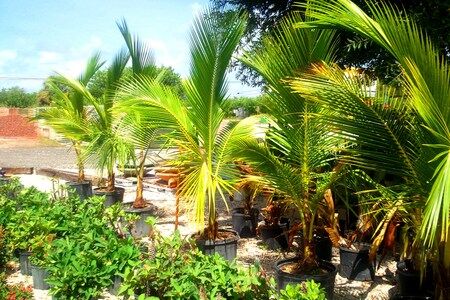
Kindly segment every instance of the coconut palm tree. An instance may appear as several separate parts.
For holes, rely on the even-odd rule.
[[[268,92],[266,105],[274,125],[267,133],[266,141],[262,144],[255,141],[242,142],[238,156],[262,174],[257,180],[275,188],[277,194],[297,209],[303,232],[304,246],[301,255],[302,260],[298,261],[297,268],[305,270],[318,267],[313,244],[313,235],[317,222],[320,206],[325,204],[324,199],[325,193],[342,174],[342,169],[335,165],[336,148],[339,143],[331,133],[329,126],[316,117],[320,110],[317,104],[307,102],[287,85],[286,80],[308,69],[313,62],[332,60],[335,49],[334,32],[329,30],[297,30],[292,25],[302,20],[299,13],[293,13],[282,20],[278,26],[270,35],[263,39],[262,47],[254,52],[245,53],[241,60],[260,74],[266,83]]]
[[[59,78],[60,82],[71,87],[84,97],[94,108],[88,123],[83,127],[87,142],[89,143],[87,150],[88,156],[94,157],[99,170],[107,170],[107,178],[106,191],[111,192],[115,190],[115,176],[114,167],[117,162],[126,162],[132,157],[134,157],[134,146],[128,136],[123,134],[122,130],[136,132],[136,126],[131,126],[128,119],[114,114],[114,107],[118,101],[117,94],[120,84],[126,81],[134,80],[139,76],[156,76],[156,68],[154,63],[153,56],[149,48],[142,44],[137,37],[133,38],[124,19],[122,22],[117,24],[128,48],[119,52],[114,59],[111,65],[107,70],[106,91],[98,99],[93,96],[83,82],[78,81],[65,77]],[[140,175],[137,196],[135,202],[136,207],[142,206],[142,177]],[[131,57],[132,78],[124,78],[124,70]],[[143,170],[145,160],[145,156],[140,155],[140,160],[139,167]],[[139,174],[143,173],[139,169]]]
[[[53,103],[55,105],[42,112],[38,117],[44,119],[57,133],[61,134],[70,140],[75,151],[78,169],[78,177],[77,181],[81,182],[85,181],[84,162],[82,142],[84,133],[83,129],[87,121],[87,113],[85,105],[85,100],[82,94],[75,90],[65,91],[63,87],[57,84],[56,76],[50,78],[47,84],[54,94]],[[104,63],[100,61],[100,54],[96,52],[88,61],[84,72],[78,77],[78,81],[83,85],[87,85],[95,73],[101,68]]]
[[[402,79],[406,95],[404,105],[411,108],[420,118],[419,124],[426,129],[424,143],[418,148],[409,150],[399,145],[401,141],[390,145],[389,152],[379,148],[370,155],[363,152],[361,162],[372,168],[384,168],[395,174],[402,173],[416,197],[423,200],[423,214],[420,228],[416,237],[416,244],[421,244],[426,252],[436,255],[437,277],[442,288],[448,283],[450,276],[450,238],[449,233],[450,211],[450,112],[449,108],[450,90],[450,70],[447,59],[440,56],[424,32],[409,18],[402,12],[386,4],[380,3],[368,5],[372,19],[350,0],[321,1],[313,0],[306,5],[307,14],[315,21],[298,25],[304,27],[335,27],[353,31],[377,43],[395,57],[402,69]],[[331,122],[343,133],[347,135],[353,134],[352,138],[361,143],[369,144],[374,147],[385,137],[372,123],[362,122],[352,116],[362,113],[354,108],[361,107],[351,93],[346,93],[336,100],[338,90],[353,90],[341,82],[333,83],[327,80],[333,78],[328,67],[316,69],[318,76],[307,76],[293,83],[294,89],[319,101],[329,108],[341,107],[350,114],[348,118],[340,117]],[[390,153],[402,158],[400,165],[387,166],[391,160]],[[443,289],[440,298],[449,298],[448,290]],[[395,131],[387,134],[388,139],[396,133]]]
[[[225,201],[225,195],[233,188],[233,184],[240,176],[233,162],[232,150],[234,141],[251,137],[252,126],[248,126],[249,120],[236,123],[224,124],[225,113],[222,107],[227,96],[227,88],[226,72],[233,53],[243,34],[246,24],[246,17],[232,13],[220,21],[214,13],[209,11],[197,17],[190,35],[191,57],[190,77],[184,83],[186,98],[181,100],[174,92],[155,81],[143,78],[139,81],[124,86],[122,96],[129,99],[121,102],[122,109],[128,113],[139,113],[141,117],[159,128],[164,128],[170,133],[168,143],[180,150],[176,159],[171,161],[172,165],[180,167],[183,171],[182,178],[178,186],[177,194],[181,201],[185,202],[192,218],[200,229],[204,229],[204,237],[214,240],[218,233],[216,202],[219,196]],[[208,212],[206,229],[205,226],[205,207]]]

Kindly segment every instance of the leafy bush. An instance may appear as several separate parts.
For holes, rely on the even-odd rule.
[[[13,87],[7,89],[3,88],[0,92],[0,106],[13,107],[17,107],[22,108],[35,106],[37,102],[35,93],[27,93],[24,89],[17,87]]]
[[[119,221],[129,219],[118,205],[105,210],[102,197],[93,197],[87,200],[81,200],[77,197],[63,198],[52,197],[33,188],[27,189],[21,189],[17,182],[12,182],[7,185],[0,187],[0,205],[4,208],[0,212],[0,228],[4,223],[8,237],[9,251],[25,250],[33,252],[30,258],[33,264],[43,267],[50,273],[47,281],[52,287],[51,292],[59,299],[90,299],[101,294],[102,290],[112,284],[115,275],[123,273],[126,268],[134,267],[138,260],[140,253],[131,238],[125,238],[123,233],[119,236],[114,229]]]
[[[326,300],[326,294],[324,289],[320,287],[320,283],[315,283],[312,279],[311,281],[307,281],[300,284],[292,285],[288,284],[285,289],[280,291],[279,300],[289,300],[293,299],[304,300]]]
[[[32,300],[33,298],[33,294],[32,287],[30,286],[16,285],[8,286],[6,283],[6,276],[4,273],[0,273],[0,299],[7,300]]]
[[[52,286],[51,293],[59,299],[90,299],[99,296],[104,288],[110,287],[114,275],[119,274],[127,268],[136,266],[139,256],[139,251],[133,244],[131,239],[122,240],[117,238],[114,232],[109,233],[92,231],[81,235],[77,237],[71,236],[57,240],[53,243],[52,248],[46,259],[46,268],[50,273],[47,282]]]
[[[111,285],[115,275],[124,273],[125,269],[134,267],[139,260],[140,252],[133,242],[132,238],[120,238],[110,224],[110,219],[116,219],[113,211],[121,216],[123,212],[118,207],[110,208],[105,211],[102,204],[105,199],[98,197],[94,197],[77,204],[78,208],[73,207],[75,213],[66,221],[65,228],[68,234],[63,238],[55,240],[44,259],[43,264],[50,274],[46,281],[52,286],[51,293],[59,299],[90,299],[100,295],[103,289]]]
[[[154,259],[147,260],[135,270],[128,269],[125,275],[125,280],[119,292],[127,295],[141,294],[142,299],[148,296],[158,297],[164,299],[269,299],[273,288],[255,266],[247,269],[237,267],[234,263],[229,262],[219,255],[204,255],[194,246],[180,237],[179,233],[175,233],[173,236],[166,238],[159,236],[155,239],[155,247],[156,251]]]

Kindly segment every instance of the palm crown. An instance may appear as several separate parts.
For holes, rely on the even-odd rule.
[[[130,113],[139,114],[141,119],[151,123],[153,127],[164,128],[169,134],[169,144],[178,148],[177,160],[170,162],[183,170],[183,176],[178,188],[177,196],[187,203],[187,207],[199,227],[203,229],[206,207],[208,211],[208,226],[205,232],[208,238],[214,239],[217,235],[216,199],[219,194],[225,200],[225,194],[233,188],[233,183],[239,177],[233,161],[232,150],[237,140],[251,137],[252,127],[248,126],[249,120],[236,123],[223,124],[225,114],[222,107],[227,96],[226,72],[233,53],[242,36],[246,23],[245,17],[237,14],[230,14],[220,20],[214,16],[214,12],[206,12],[195,20],[190,36],[191,54],[191,67],[189,79],[184,82],[186,98],[182,100],[172,91],[154,80],[144,79],[124,86],[122,96],[129,99],[121,103],[121,110]]]

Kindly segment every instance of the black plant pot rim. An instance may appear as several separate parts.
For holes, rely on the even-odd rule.
[[[95,195],[105,195],[120,194],[125,192],[125,188],[119,187],[115,187],[114,191],[103,191],[104,187],[98,187],[93,189]]]
[[[234,234],[236,236],[233,236],[233,237],[221,240],[212,240],[196,239],[196,243],[200,244],[201,245],[211,246],[212,245],[221,245],[233,243],[238,241],[240,237],[239,238],[239,234],[235,231],[231,229],[220,229],[217,231],[222,232],[229,232]],[[196,234],[192,235],[195,236],[195,235]]]
[[[357,249],[351,249],[347,247],[343,246],[340,246],[339,249],[341,251],[354,253],[358,253],[369,252],[371,245],[367,243],[354,243],[351,245],[357,245],[361,247],[361,248],[358,249],[358,246]]]
[[[319,262],[319,268],[328,272],[325,274],[317,274],[315,275],[298,273],[300,274],[294,274],[282,271],[280,267],[284,265],[299,260],[298,256],[293,258],[290,258],[277,261],[275,264],[275,269],[277,273],[277,274],[281,274],[286,277],[295,278],[303,277],[312,278],[310,279],[325,277],[334,276],[336,275],[338,270],[336,266],[330,262],[321,260]]]
[[[92,184],[92,181],[90,180],[85,180],[80,182],[78,181],[70,181],[66,183],[69,185],[77,185]]]
[[[133,203],[128,203],[124,205],[123,206],[125,211],[129,213],[138,213],[136,214],[143,213],[151,213],[156,211],[154,210],[158,209],[153,205],[149,203],[146,204],[148,205],[142,208],[135,208],[131,205],[133,205]]]

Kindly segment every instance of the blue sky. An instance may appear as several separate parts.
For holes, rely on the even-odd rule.
[[[188,34],[194,16],[204,7],[208,5],[207,0],[80,0],[45,0],[41,1],[31,0],[0,0],[0,88],[19,86],[29,91],[35,91],[41,89],[43,80],[20,79],[24,78],[45,78],[57,71],[70,76],[76,76],[83,70],[86,60],[95,51],[100,50],[104,59],[109,61],[124,44],[115,22],[125,18],[132,33],[138,34],[141,39],[149,44],[154,51],[157,65],[171,66],[184,77],[188,76],[189,66]],[[230,95],[254,96],[258,94],[257,89],[241,85],[232,74],[229,78]]]

